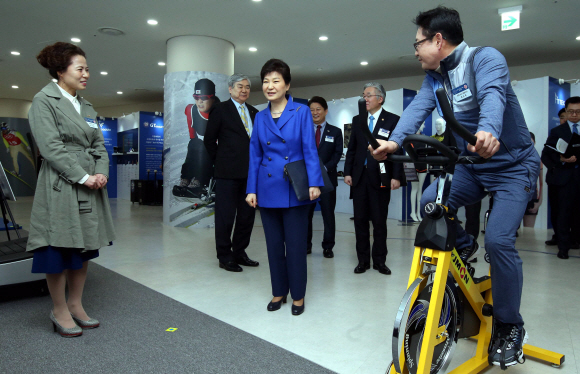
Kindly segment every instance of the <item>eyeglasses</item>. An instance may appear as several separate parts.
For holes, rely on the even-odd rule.
[[[367,99],[369,99],[374,96],[379,97],[382,95],[364,95],[360,96],[360,97],[366,100]]]
[[[419,46],[426,41],[433,38],[432,36],[430,37],[428,37],[422,40],[418,41],[414,43],[413,42],[413,46],[415,50],[416,51],[417,51]]]
[[[193,95],[193,96],[195,100],[199,100],[206,101],[213,97],[215,95]]]
[[[580,110],[566,110],[566,114],[567,112],[570,116],[571,115],[575,114],[580,116]]]

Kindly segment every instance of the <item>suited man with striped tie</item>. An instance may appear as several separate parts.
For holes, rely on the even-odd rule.
[[[245,251],[249,244],[255,216],[255,210],[246,203],[246,187],[248,174],[250,137],[257,109],[245,103],[250,93],[251,83],[247,75],[235,74],[229,78],[228,83],[231,99],[220,103],[216,104],[210,113],[204,140],[205,146],[214,164],[214,175],[216,180],[215,227],[215,234],[217,255],[219,266],[227,271],[238,272],[244,270],[238,265],[257,267],[259,263],[250,259]]]

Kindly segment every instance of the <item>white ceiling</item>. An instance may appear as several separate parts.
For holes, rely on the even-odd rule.
[[[436,6],[438,2],[423,0],[290,0],[265,0],[258,2],[247,0],[169,0],[159,1],[137,0],[0,0],[0,98],[31,99],[49,80],[49,74],[36,62],[35,55],[46,45],[76,37],[82,40],[79,45],[86,53],[92,75],[85,96],[96,106],[110,106],[163,100],[163,77],[166,69],[157,65],[158,61],[165,61],[167,39],[180,35],[210,35],[231,41],[235,46],[235,71],[256,77],[265,61],[273,57],[284,59],[291,67],[294,87],[415,75],[421,74],[418,62],[400,57],[412,55],[416,28],[411,21],[418,12]],[[506,57],[510,66],[524,65],[580,59],[580,42],[574,39],[580,35],[580,0],[448,0],[443,4],[458,10],[461,14],[466,41],[471,45],[488,45],[499,49]],[[520,30],[501,32],[498,8],[523,5]],[[114,27],[124,31],[126,35],[114,37],[97,33],[99,27]],[[147,19],[159,20],[158,26],[147,25]],[[330,39],[324,43],[317,39],[323,34]],[[250,46],[258,47],[258,52],[248,52]],[[359,64],[365,59],[370,64],[364,67]],[[10,55],[13,50],[21,52],[20,56]],[[108,71],[108,76],[99,75],[99,71]]]

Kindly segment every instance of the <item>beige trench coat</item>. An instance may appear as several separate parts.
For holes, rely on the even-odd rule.
[[[97,119],[97,114],[89,102],[80,97],[81,109],[80,115],[69,100],[63,97],[56,84],[51,82],[34,97],[29,114],[29,120],[34,138],[44,159],[38,178],[32,210],[27,251],[31,251],[48,245],[67,248],[77,248],[85,250],[95,250],[107,245],[115,239],[115,235],[106,188],[94,190],[77,183],[86,175],[103,174],[108,177],[109,169],[109,161],[100,127],[93,128],[88,125],[84,118]]]

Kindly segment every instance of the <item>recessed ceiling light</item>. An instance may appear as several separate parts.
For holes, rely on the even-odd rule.
[[[580,36],[579,36],[575,38],[577,39],[575,40],[580,40]]]
[[[81,39],[77,38],[71,38],[71,41],[76,43],[80,43],[81,41]]]
[[[258,49],[254,47],[250,47],[249,50],[249,51],[256,52],[257,50]]]
[[[18,89],[19,87],[16,85],[12,85],[13,90],[14,89]]]
[[[158,65],[160,66],[164,66],[167,64],[164,62],[158,62]]]
[[[362,61],[360,64],[364,66],[368,65],[368,62],[366,61]]]
[[[263,0],[251,0],[254,2],[260,2]]]
[[[326,36],[321,36],[320,35],[319,40],[324,41],[328,40],[328,37]]]
[[[53,82],[56,83],[58,82],[57,79],[52,79]]]
[[[104,71],[100,72],[101,75],[108,75],[108,72]]]
[[[157,25],[158,23],[158,21],[156,20],[151,19],[146,22],[150,25]]]
[[[116,93],[120,95],[124,93],[121,91],[117,91],[118,92]]]
[[[320,67],[316,69],[319,71],[322,71],[324,69]]]
[[[20,52],[14,51],[12,51],[11,54],[14,55],[20,55]]]

